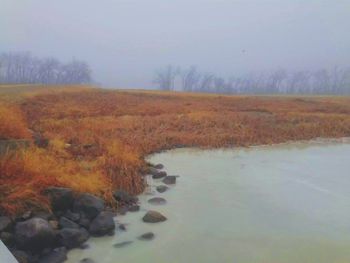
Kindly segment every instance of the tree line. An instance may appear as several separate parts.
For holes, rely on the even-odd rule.
[[[92,81],[91,70],[88,64],[83,61],[74,59],[67,63],[63,63],[57,59],[52,57],[40,58],[34,56],[29,52],[15,52],[13,53],[9,52],[0,54],[0,84],[16,84],[25,83],[32,84],[30,83],[39,84],[80,84],[89,83]]]
[[[339,95],[350,94],[350,68],[343,68],[335,67],[331,69],[322,69],[311,71],[288,71],[284,69],[280,69],[272,72],[264,72],[252,73],[240,76],[234,76],[227,78],[223,78],[211,73],[205,73],[201,72],[194,66],[185,69],[175,66],[169,65],[157,71],[155,75],[154,82],[161,90],[180,90],[190,92],[202,92],[232,94],[332,94]]]

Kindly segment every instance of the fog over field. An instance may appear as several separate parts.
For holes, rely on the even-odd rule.
[[[350,2],[346,0],[331,1],[263,0],[240,1],[226,0],[188,0],[184,1],[160,0],[137,1],[105,0],[56,0],[52,1],[34,0],[17,1],[11,0],[0,0],[0,52],[19,51],[29,51],[40,57],[55,57],[63,61],[68,61],[75,57],[85,61],[91,66],[94,79],[103,85],[111,87],[144,88],[153,87],[152,81],[156,70],[170,64],[187,68],[192,65],[196,65],[204,72],[211,72],[224,77],[255,71],[267,71],[283,68],[289,70],[313,70],[321,68],[350,67],[350,36],[349,32],[350,18]]]

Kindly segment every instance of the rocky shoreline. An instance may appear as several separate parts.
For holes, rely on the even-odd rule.
[[[114,219],[118,213],[124,214],[128,212],[134,212],[140,210],[137,197],[133,196],[122,190],[116,190],[113,195],[116,202],[119,208],[117,211],[106,205],[103,199],[88,193],[75,193],[72,189],[61,187],[49,187],[45,192],[51,203],[51,212],[41,211],[29,211],[20,216],[13,218],[4,215],[0,215],[0,238],[19,262],[20,263],[59,263],[64,262],[67,258],[67,252],[72,248],[88,249],[86,242],[91,236],[96,237],[100,237],[108,235],[114,235],[116,229],[126,230],[125,225],[116,223]],[[149,166],[146,173],[156,179],[160,179],[164,184],[157,186],[157,192],[162,193],[168,190],[168,186],[176,183],[177,176],[168,176],[166,172],[161,169],[165,168],[160,164]],[[165,216],[155,210],[151,210],[146,212],[140,220],[146,223],[158,223],[168,220]],[[156,205],[161,205],[166,203],[166,199],[159,197],[149,199],[149,203]],[[154,237],[154,233],[150,232],[139,236],[138,240],[152,240]],[[87,258],[80,261],[82,263],[94,263],[92,259]],[[114,247],[122,247],[128,245],[124,242],[123,244],[115,244]]]

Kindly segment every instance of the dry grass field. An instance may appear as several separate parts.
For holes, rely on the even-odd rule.
[[[177,147],[203,147],[210,148],[267,144],[324,137],[339,137],[350,136],[350,97],[232,96],[150,91],[112,91],[80,86],[76,87],[60,87],[28,86],[0,87],[0,139],[30,139],[37,136],[50,140],[46,147],[38,147],[33,144],[27,149],[0,156],[0,209],[12,215],[34,207],[48,208],[47,201],[41,193],[45,188],[52,185],[70,187],[77,191],[94,193],[103,197],[112,204],[112,192],[116,189],[123,189],[135,194],[141,192],[144,187],[141,175],[146,166],[144,158],[147,154]]]

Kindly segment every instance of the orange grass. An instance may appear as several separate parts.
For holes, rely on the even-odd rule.
[[[163,150],[183,146],[207,147],[212,148],[276,143],[320,137],[339,137],[350,136],[350,97],[292,97],[262,96],[230,96],[184,93],[140,91],[111,91],[79,87],[57,92],[38,91],[17,103],[26,119],[22,124],[51,140],[48,148],[39,150],[34,147],[20,155],[2,157],[1,170],[0,185],[8,190],[0,192],[0,207],[10,213],[18,213],[33,204],[37,205],[46,204],[41,194],[42,190],[51,185],[67,186],[81,192],[89,192],[102,196],[113,205],[112,192],[116,189],[124,189],[135,194],[143,191],[144,183],[140,175],[146,166],[144,157],[148,154]]]

